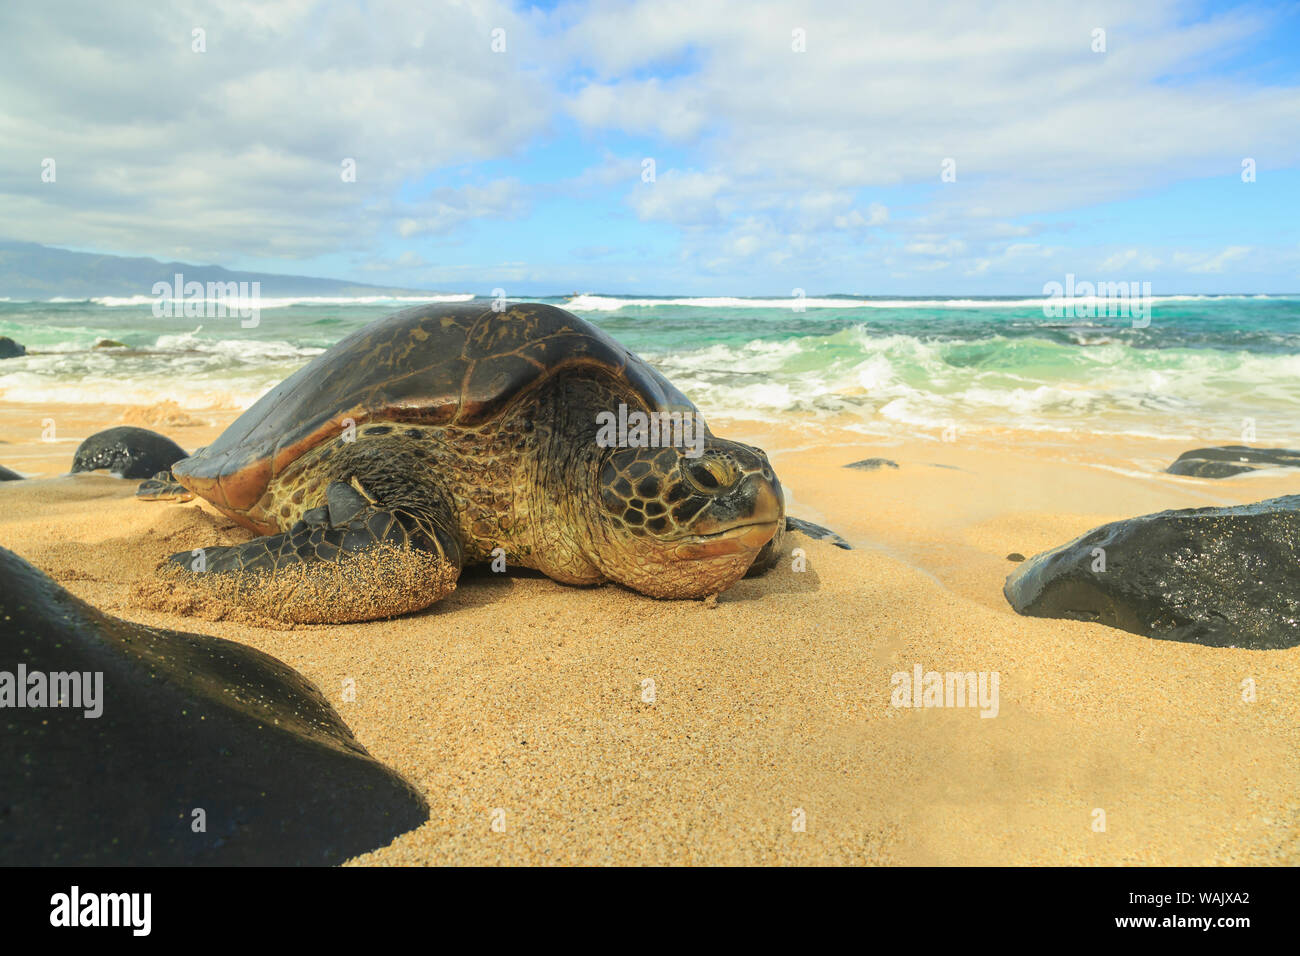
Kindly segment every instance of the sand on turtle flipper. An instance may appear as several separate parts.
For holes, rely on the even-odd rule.
[[[436,555],[382,545],[349,555],[340,562],[316,562],[290,565],[273,571],[197,573],[166,562],[152,576],[135,582],[131,598],[150,608],[213,620],[231,620],[279,630],[295,624],[325,624],[385,619],[424,609],[454,589],[459,572]]]

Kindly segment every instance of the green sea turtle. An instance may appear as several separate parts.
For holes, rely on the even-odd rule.
[[[174,555],[164,567],[169,577],[217,590],[231,601],[289,621],[350,621],[388,617],[426,607],[453,591],[463,565],[498,560],[540,571],[558,581],[577,585],[614,581],[655,597],[686,598],[712,595],[776,561],[786,529],[783,490],[762,450],[713,436],[690,401],[653,368],[595,327],[564,310],[544,304],[516,304],[497,312],[481,303],[424,305],[393,313],[350,335],[263,396],[210,445],[173,466],[174,486],[161,477],[142,490],[152,497],[179,497],[191,491],[261,537],[240,545],[203,548]],[[630,429],[623,446],[601,440],[601,422],[638,412],[672,424],[667,438]],[[693,425],[701,430],[693,448],[675,440]]]

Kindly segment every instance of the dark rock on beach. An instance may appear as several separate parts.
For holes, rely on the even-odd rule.
[[[1032,557],[1008,576],[1003,592],[1015,610],[1022,614],[1098,622],[1151,637],[1221,647],[1276,649],[1300,645],[1300,494],[1241,506],[1167,511],[1107,524],[1053,550]]]
[[[26,354],[26,348],[9,337],[5,336],[0,336],[0,359],[20,357]]]
[[[22,476],[8,468],[0,465],[0,481],[22,480]]]
[[[1165,470],[1170,474],[1208,478],[1222,478],[1270,467],[1300,467],[1300,451],[1289,449],[1268,449],[1234,445],[1196,449],[1184,453]]]
[[[0,767],[0,865],[329,865],[381,846],[427,820],[428,806],[412,785],[368,755],[318,690],[290,667],[258,651],[223,639],[146,627],[110,617],[74,597],[18,556],[0,547]],[[56,690],[51,681],[45,707],[30,706],[43,682],[37,675],[100,674],[103,679]],[[16,707],[18,693],[28,706]]]
[[[71,471],[75,473],[104,469],[128,479],[148,479],[161,471],[167,471],[177,461],[188,456],[187,452],[169,438],[150,430],[134,426],[118,426],[97,433],[84,440],[76,450]]]
[[[895,462],[891,460],[883,458],[868,458],[843,466],[847,468],[859,470],[877,470],[883,468],[889,468],[896,469],[900,466]]]

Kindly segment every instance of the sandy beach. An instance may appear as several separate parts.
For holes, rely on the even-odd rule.
[[[1094,624],[1018,616],[1001,595],[1012,551],[1031,556],[1108,521],[1170,508],[1238,504],[1296,492],[1295,479],[1261,476],[1209,481],[1160,473],[1191,441],[1062,432],[932,431],[886,440],[851,430],[846,422],[710,420],[716,434],[766,448],[787,492],[789,513],[837,530],[853,552],[794,534],[789,545],[805,552],[804,570],[790,554],[767,576],[745,580],[712,601],[658,601],[615,586],[569,588],[532,573],[467,572],[454,594],[428,611],[389,621],[273,629],[143,606],[137,597],[159,561],[171,552],[251,537],[205,503],[137,502],[134,481],[66,473],[81,438],[123,421],[155,428],[191,450],[214,439],[239,411],[10,403],[0,404],[0,462],[30,480],[0,483],[0,541],[95,607],[142,624],[216,635],[266,651],[302,673],[323,691],[370,753],[414,782],[433,808],[430,821],[354,864],[1297,864],[1300,854],[1300,649],[1262,652],[1154,640]],[[928,709],[891,706],[891,675],[922,670],[997,672],[1000,696],[996,717],[983,719],[978,708]],[[900,467],[857,472],[842,466],[870,456],[892,459]],[[1254,680],[1256,700],[1242,700],[1245,680]]]

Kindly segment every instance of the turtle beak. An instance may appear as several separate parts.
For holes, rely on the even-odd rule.
[[[780,484],[757,474],[749,474],[734,489],[711,504],[706,515],[701,515],[694,523],[692,529],[696,534],[675,548],[677,557],[688,560],[734,554],[749,551],[757,552],[772,539],[784,517],[783,493]]]
[[[778,482],[768,480],[760,475],[750,475],[742,484],[741,493],[749,502],[749,509],[753,523],[765,526],[770,525],[774,527],[784,514],[784,503],[783,492]],[[768,534],[759,545],[772,536]]]
[[[680,543],[673,548],[675,557],[682,560],[694,560],[738,554],[744,552],[758,552],[775,534],[776,526],[773,522],[768,524],[752,525],[726,531],[701,540]]]

